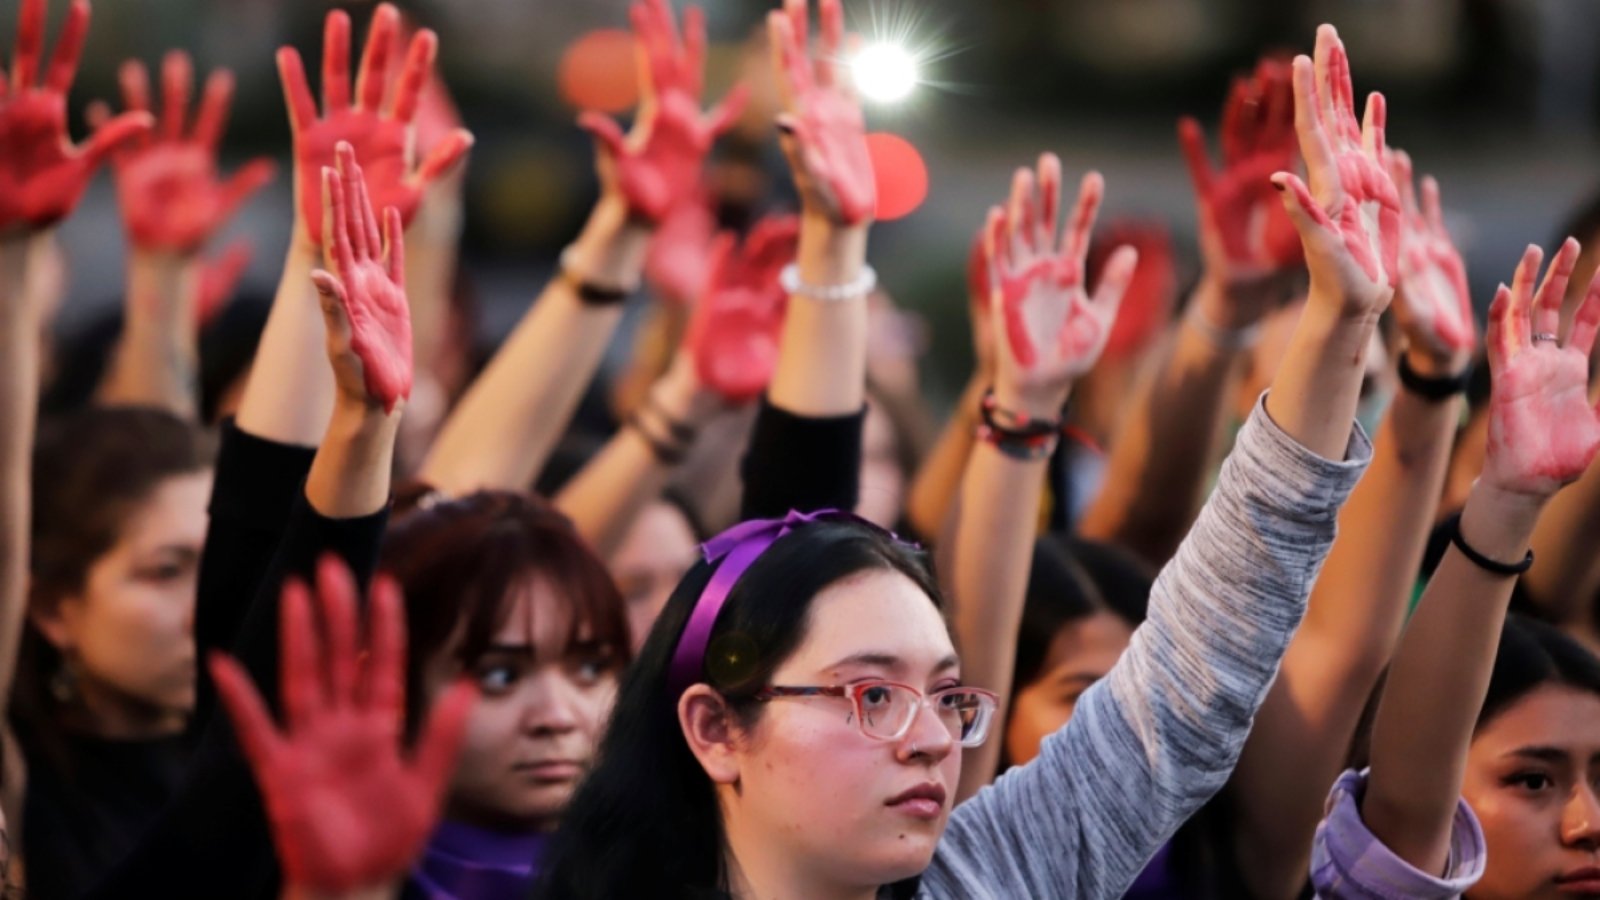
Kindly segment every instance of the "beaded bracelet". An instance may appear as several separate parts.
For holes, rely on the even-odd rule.
[[[853,282],[841,285],[811,285],[802,281],[797,263],[790,263],[780,271],[779,284],[787,294],[829,303],[837,303],[866,298],[876,289],[878,281],[877,272],[869,265],[863,265],[861,272]]]

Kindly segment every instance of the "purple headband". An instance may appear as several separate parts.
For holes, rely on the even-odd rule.
[[[776,541],[798,527],[820,521],[857,522],[882,532],[899,541],[899,537],[852,513],[835,509],[823,509],[808,514],[792,510],[781,519],[755,519],[736,524],[705,543],[700,547],[706,562],[722,561],[699,597],[680,636],[669,667],[670,700],[675,704],[682,693],[699,680],[715,623],[732,590],[747,569]]]

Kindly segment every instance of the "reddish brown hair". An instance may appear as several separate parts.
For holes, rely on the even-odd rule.
[[[561,513],[533,495],[503,491],[483,491],[446,501],[420,487],[400,492],[396,509],[405,510],[389,529],[383,551],[382,568],[396,577],[404,591],[410,647],[407,683],[413,722],[424,698],[422,674],[430,662],[454,643],[453,655],[467,668],[477,661],[510,616],[517,597],[534,575],[545,578],[572,613],[571,642],[581,633],[611,654],[618,670],[632,660],[625,603],[606,567]]]

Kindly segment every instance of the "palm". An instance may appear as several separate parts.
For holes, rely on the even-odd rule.
[[[1399,149],[1390,153],[1390,173],[1400,192],[1402,207],[1398,282],[1395,306],[1397,317],[1409,340],[1441,359],[1470,351],[1477,343],[1464,264],[1443,223],[1437,184],[1431,177],[1423,180],[1423,199],[1419,206],[1413,183],[1413,170],[1409,155]]]
[[[62,95],[42,90],[32,90],[11,97],[0,104],[0,227],[10,227],[20,224],[41,227],[64,219],[75,206],[87,186],[89,173],[86,161],[72,150],[66,131],[65,100]]]
[[[814,155],[807,161],[807,179],[801,190],[809,189],[838,213],[845,222],[860,221],[871,215],[875,204],[874,172],[865,137],[864,117],[858,103],[838,89],[814,88],[800,96],[798,103],[802,133],[809,137]]]
[[[228,211],[212,157],[205,149],[191,142],[159,143],[130,153],[126,159],[118,163],[118,189],[130,232],[136,244],[193,248],[203,242]]]
[[[295,138],[300,213],[314,240],[320,241],[322,206],[319,172],[335,166],[335,147],[340,141],[350,143],[360,160],[375,207],[381,209],[391,206],[400,211],[403,222],[411,222],[420,201],[422,187],[409,177],[414,166],[407,154],[408,125],[382,117],[373,111],[348,108],[318,120]]]
[[[412,338],[407,297],[403,288],[381,262],[368,258],[357,261],[347,270],[340,266],[340,277],[345,283],[349,298],[347,309],[351,327],[351,349],[361,365],[367,392],[376,397],[398,395],[408,389],[411,378]]]
[[[1549,495],[1582,475],[1600,447],[1600,419],[1589,401],[1587,391],[1588,355],[1575,349],[1545,344],[1516,354],[1495,376],[1489,426],[1489,447],[1483,476],[1503,488],[1529,494]]]

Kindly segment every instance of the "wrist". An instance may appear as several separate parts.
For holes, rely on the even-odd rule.
[[[1070,386],[1046,390],[1025,390],[1016,388],[1001,381],[996,383],[992,393],[994,407],[1014,418],[1023,418],[1033,421],[1059,421],[1070,392]]]
[[[1460,376],[1469,367],[1471,360],[1470,351],[1465,350],[1444,354],[1433,352],[1420,342],[1411,341],[1404,352],[1405,361],[1412,371],[1426,378],[1435,379],[1448,379]]]
[[[1529,545],[1539,518],[1550,497],[1504,488],[1479,478],[1472,487],[1461,515],[1460,526],[1463,537],[1479,550],[1496,559],[1512,561],[1520,558]]]
[[[578,238],[569,249],[570,261],[576,271],[571,273],[588,283],[632,292],[640,282],[653,229],[649,224],[630,215],[626,205],[621,199],[605,195],[596,205]]]
[[[171,317],[186,317],[192,308],[197,267],[194,259],[169,251],[135,249],[129,256],[127,296],[130,326],[138,319],[153,316],[163,319]]]
[[[851,226],[840,225],[817,213],[806,212],[802,216],[796,263],[801,282],[809,285],[832,286],[852,284],[860,277],[866,261],[868,227],[864,224]]]
[[[397,432],[407,400],[403,398],[397,401],[392,411],[386,412],[381,404],[366,396],[356,397],[341,391],[336,394],[330,419],[328,436],[351,440],[380,440],[393,437]]]
[[[1266,280],[1248,282],[1230,281],[1214,272],[1206,271],[1202,276],[1194,291],[1190,304],[1190,315],[1198,314],[1213,330],[1225,332],[1246,332],[1260,325],[1270,304],[1271,286]]]
[[[675,422],[695,427],[701,426],[711,419],[723,405],[721,396],[699,381],[691,361],[685,364],[674,364],[651,390],[648,396],[648,404],[654,407],[656,411]]]

